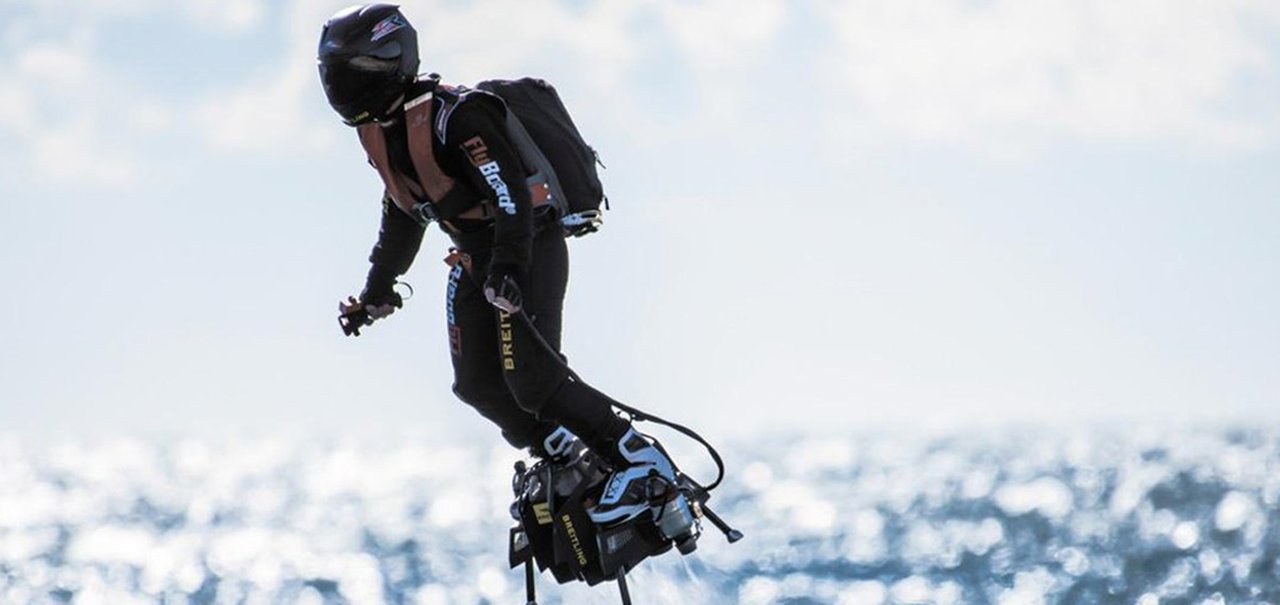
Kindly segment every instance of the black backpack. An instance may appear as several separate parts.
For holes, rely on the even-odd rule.
[[[487,80],[476,85],[476,89],[494,94],[504,101],[508,109],[508,131],[527,167],[536,171],[535,176],[546,180],[559,211],[566,234],[577,237],[597,231],[603,221],[601,205],[608,206],[596,165],[603,166],[596,152],[582,137],[554,87],[542,79],[525,77],[517,80]]]

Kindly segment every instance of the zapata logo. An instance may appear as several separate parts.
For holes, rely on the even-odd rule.
[[[395,14],[388,17],[373,27],[371,41],[375,42],[398,30],[403,28],[407,25],[399,14]]]

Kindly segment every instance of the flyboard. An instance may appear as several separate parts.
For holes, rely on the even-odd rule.
[[[537,605],[535,580],[539,571],[550,571],[559,584],[581,581],[591,586],[611,580],[617,583],[623,605],[632,605],[626,578],[627,572],[649,557],[661,555],[674,548],[683,556],[696,551],[704,518],[722,532],[731,544],[743,538],[743,533],[731,527],[706,504],[724,476],[724,463],[715,449],[693,430],[612,400],[613,406],[630,415],[633,421],[647,421],[667,426],[703,444],[719,469],[716,480],[704,487],[676,467],[674,483],[653,472],[646,480],[644,494],[649,506],[646,512],[624,522],[601,527],[593,522],[586,511],[598,501],[612,469],[604,460],[583,446],[559,460],[540,460],[530,468],[522,461],[516,462],[512,485],[514,499],[510,512],[516,523],[509,533],[509,565],[514,569],[523,565],[526,588],[526,605]],[[550,350],[523,309],[514,315]],[[565,365],[572,379],[587,384]]]
[[[610,399],[611,404],[638,422],[653,422],[673,429],[703,445],[719,469],[715,480],[704,487],[676,467],[674,483],[653,472],[644,482],[644,496],[649,506],[645,512],[628,520],[603,526],[593,523],[587,512],[599,499],[612,470],[604,460],[581,445],[567,455],[553,460],[540,460],[530,468],[522,461],[516,463],[512,486],[514,500],[509,511],[516,523],[510,530],[508,559],[512,570],[523,565],[526,587],[526,605],[537,605],[535,580],[538,572],[549,570],[560,584],[581,580],[591,586],[607,581],[617,582],[623,605],[632,605],[625,574],[643,561],[675,549],[682,555],[693,553],[702,534],[702,520],[708,520],[733,544],[744,535],[731,527],[707,505],[712,492],[724,479],[725,467],[717,451],[697,433],[685,427]],[[513,314],[548,352],[562,364],[572,379],[589,387],[537,331],[528,315],[521,309]],[[344,309],[339,321],[345,334],[358,336],[360,328],[373,322],[363,308]]]

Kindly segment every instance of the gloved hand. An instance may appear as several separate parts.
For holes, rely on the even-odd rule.
[[[522,303],[521,291],[518,285],[519,268],[500,264],[491,266],[486,280],[483,287],[484,294],[489,303],[499,309],[508,313],[515,313],[520,310]]]
[[[398,308],[403,307],[403,297],[394,291],[388,291],[379,295],[362,294],[360,300],[353,296],[349,296],[346,301],[339,304],[340,312],[339,322],[346,336],[360,336],[360,328],[370,325],[376,320],[389,316]]]

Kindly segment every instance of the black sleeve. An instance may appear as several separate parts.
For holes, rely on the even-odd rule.
[[[462,177],[493,202],[495,229],[491,266],[502,266],[519,272],[530,263],[533,231],[533,217],[531,196],[525,181],[526,175],[517,151],[506,132],[504,107],[494,100],[479,96],[460,104],[449,118],[447,144],[449,153],[460,153],[462,160],[456,163],[461,167]]]
[[[373,249],[369,259],[372,264],[361,299],[383,295],[391,291],[397,278],[409,269],[420,247],[426,229],[399,208],[388,194],[384,194],[382,202],[382,216],[378,240]]]

